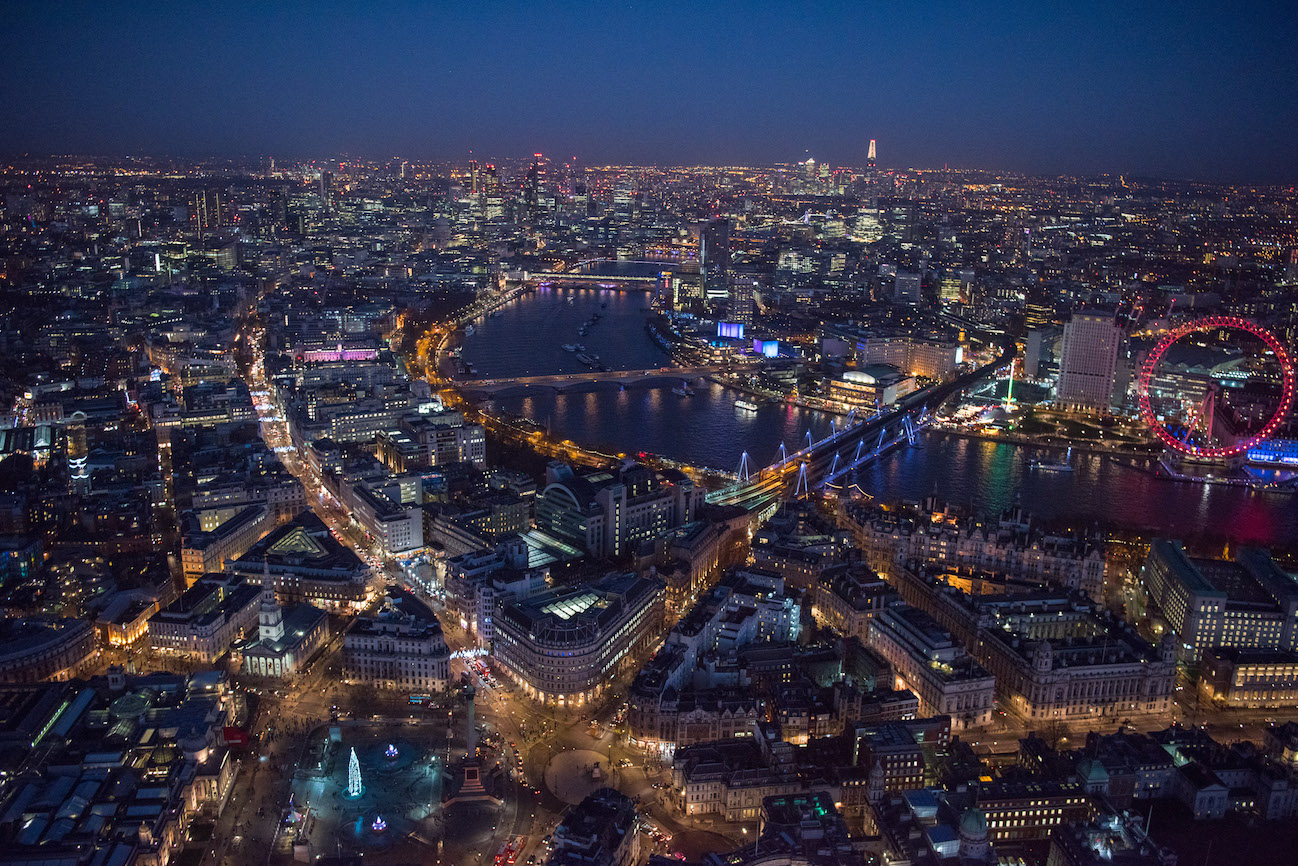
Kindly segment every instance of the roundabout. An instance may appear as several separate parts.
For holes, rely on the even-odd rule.
[[[551,757],[544,769],[545,785],[554,796],[570,806],[579,803],[587,796],[603,787],[616,787],[618,772],[610,768],[607,754],[585,749],[573,749],[558,752]]]

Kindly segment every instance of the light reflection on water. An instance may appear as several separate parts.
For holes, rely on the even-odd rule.
[[[1042,452],[1010,444],[929,433],[919,447],[898,449],[857,475],[862,489],[885,500],[919,500],[934,493],[948,501],[993,513],[1019,503],[1037,515],[1149,528],[1175,535],[1209,532],[1244,542],[1275,544],[1298,538],[1298,498],[1233,487],[1189,484],[1159,478],[1147,469],[1076,451],[1071,474],[1030,470],[1028,461]],[[829,432],[831,416],[784,405],[764,405],[754,414],[733,407],[738,394],[711,383],[693,384],[695,396],[680,397],[666,384],[621,390],[614,386],[557,395],[551,388],[497,399],[500,409],[547,424],[558,437],[629,453],[649,451],[696,464],[734,470],[746,449],[754,466],[774,461],[781,442],[796,451],[809,428],[816,439]],[[467,339],[464,354],[483,377],[576,372],[586,369],[561,344],[581,341],[612,369],[642,368],[666,364],[665,355],[647,338],[642,310],[649,303],[647,294],[587,290],[572,292],[558,290],[531,295],[506,309],[504,315],[481,322],[477,335]],[[584,338],[576,336],[577,329],[596,310],[604,317]]]

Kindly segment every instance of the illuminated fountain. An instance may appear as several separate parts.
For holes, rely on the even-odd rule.
[[[394,744],[388,744],[384,753],[386,758],[390,760],[395,760],[400,753]]]
[[[377,833],[384,832],[387,828],[387,824],[381,816],[376,816],[376,817],[371,826],[373,831]]]

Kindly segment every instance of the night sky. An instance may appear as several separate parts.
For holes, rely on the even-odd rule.
[[[615,3],[345,3],[21,2],[5,0],[0,5],[0,152],[17,153],[333,156],[428,158],[517,157],[537,151],[586,163],[759,164],[806,159],[861,166],[869,137],[879,140],[879,164],[886,167],[971,167],[1043,173],[1119,173],[1265,183],[1298,181],[1298,3],[1031,2],[1018,4],[917,2]]]

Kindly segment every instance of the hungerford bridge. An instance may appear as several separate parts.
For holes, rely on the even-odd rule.
[[[783,445],[773,464],[755,471],[750,468],[747,453],[741,458],[738,480],[724,488],[710,492],[707,497],[709,503],[739,505],[755,511],[789,496],[804,497],[813,489],[838,484],[850,471],[871,461],[904,441],[914,442],[917,432],[929,423],[933,411],[948,398],[993,373],[1012,360],[1015,350],[1010,342],[994,361],[944,384],[934,385],[906,396],[893,408],[865,417],[852,413],[825,438],[813,442],[808,431],[805,446],[789,454]]]

